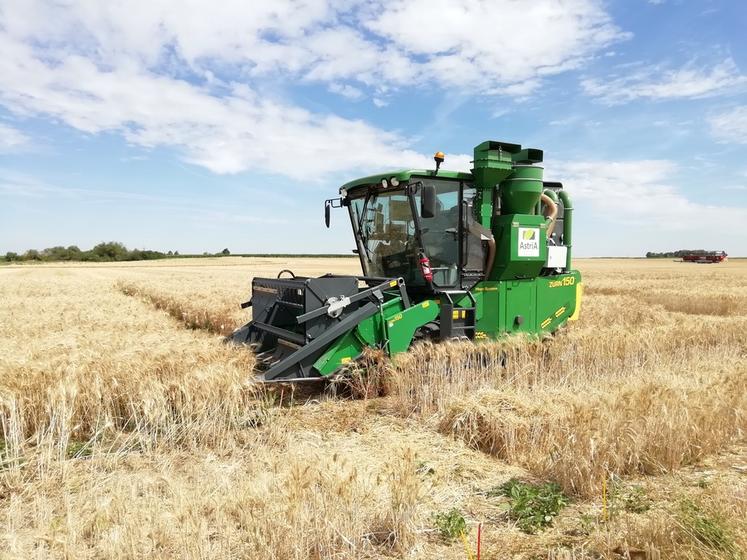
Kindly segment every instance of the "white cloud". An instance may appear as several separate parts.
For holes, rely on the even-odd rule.
[[[655,66],[637,69],[626,66],[625,70],[631,72],[625,75],[611,76],[605,79],[586,79],[581,82],[582,88],[587,94],[600,99],[604,103],[611,105],[626,103],[638,99],[648,99],[655,100],[685,98],[702,98],[744,90],[747,86],[747,76],[743,75],[730,57],[717,64],[699,67],[692,61],[679,69],[667,69],[661,66]]]
[[[405,53],[419,74],[418,79],[432,79],[450,87],[477,88],[483,91],[501,90],[503,94],[522,96],[539,86],[539,77],[561,72],[579,66],[584,58],[612,43],[630,37],[613,24],[600,3],[593,0],[547,0],[529,3],[506,0],[483,1],[479,0],[448,1],[416,0],[396,0],[382,3],[371,9],[372,17],[364,19],[363,25]]]
[[[509,107],[499,107],[495,109],[494,109],[491,114],[491,118],[496,119],[497,119],[512,113],[513,109]]]
[[[611,223],[625,224],[635,230],[645,230],[651,232],[678,232],[678,238],[682,243],[686,238],[697,246],[700,236],[735,234],[730,240],[736,247],[747,242],[747,237],[742,226],[747,220],[747,208],[730,205],[704,204],[690,200],[682,190],[674,186],[677,167],[673,162],[666,160],[639,160],[635,161],[592,161],[560,162],[553,166],[555,176],[560,178],[575,200],[585,204],[588,212]]]
[[[709,118],[711,133],[718,141],[725,142],[747,144],[747,105],[741,106],[716,114]]]
[[[530,5],[512,0],[393,0],[334,2],[330,0],[279,0],[264,3],[229,0],[207,6],[203,1],[135,0],[123,4],[86,2],[61,5],[38,0],[26,0],[5,8],[3,26],[9,35],[34,42],[54,57],[56,51],[82,55],[105,67],[133,63],[153,69],[157,64],[179,72],[183,63],[196,73],[220,75],[237,70],[252,78],[273,74],[327,82],[354,80],[375,89],[432,82],[473,91],[502,91],[509,95],[522,95],[539,85],[538,78],[577,67],[582,61],[608,45],[631,37],[614,25],[600,0],[537,0]]]
[[[9,56],[0,57],[0,98],[7,107],[20,113],[49,115],[85,132],[117,131],[134,144],[148,147],[173,146],[181,150],[186,161],[202,166],[216,173],[235,173],[252,168],[297,178],[317,177],[342,170],[430,165],[430,158],[407,148],[407,140],[396,134],[382,131],[362,121],[345,119],[333,115],[317,114],[258,95],[247,87],[239,84],[225,84],[222,97],[215,95],[205,87],[131,67],[103,71],[89,60],[79,56],[70,56],[57,64],[51,64],[36,57],[31,47],[0,37],[0,50]]]
[[[348,84],[341,84],[336,82],[332,82],[328,88],[330,92],[335,93],[344,97],[351,100],[358,100],[362,98],[364,94],[361,90],[355,87]]]
[[[20,131],[15,128],[0,123],[0,153],[13,152],[26,147],[30,141],[28,137]]]
[[[539,86],[543,77],[577,67],[587,58],[610,44],[629,37],[614,25],[600,0],[538,0],[529,5],[511,0],[461,0],[457,2],[414,0],[333,3],[329,0],[282,0],[264,3],[231,0],[209,5],[200,1],[134,0],[126,3],[96,2],[57,3],[31,0],[4,5],[0,16],[0,103],[17,114],[50,117],[86,133],[118,132],[133,144],[148,147],[169,146],[180,151],[184,160],[221,174],[257,170],[301,178],[357,169],[431,165],[431,157],[409,149],[406,133],[381,130],[363,121],[303,109],[280,96],[261,94],[264,83],[321,82],[338,94],[355,100],[370,93],[377,108],[386,104],[386,96],[404,85],[414,92],[432,83],[450,89],[524,97]],[[451,163],[469,168],[468,155],[451,156]]]

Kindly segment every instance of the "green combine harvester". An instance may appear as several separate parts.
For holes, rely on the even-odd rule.
[[[571,265],[572,229],[572,204],[561,184],[543,181],[543,150],[497,141],[486,141],[475,147],[472,173],[441,170],[444,154],[435,154],[435,170],[409,169],[363,177],[340,187],[339,197],[325,201],[325,222],[329,228],[331,208],[347,208],[362,268],[363,276],[326,275],[318,278],[298,277],[285,270],[276,278],[253,278],[251,300],[241,307],[253,307],[253,320],[227,337],[230,342],[249,345],[256,351],[262,381],[285,382],[328,378],[359,357],[367,347],[380,348],[391,356],[408,350],[415,341],[452,339],[489,340],[519,333],[537,336],[552,333],[578,316],[582,291],[581,276]]]

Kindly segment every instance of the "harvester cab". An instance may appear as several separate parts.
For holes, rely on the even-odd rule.
[[[254,278],[252,292],[253,320],[233,333],[228,340],[252,346],[257,353],[263,381],[296,381],[329,377],[360,356],[366,347],[378,347],[390,355],[405,351],[418,339],[493,339],[517,332],[535,336],[551,333],[578,316],[582,287],[580,273],[571,268],[572,204],[561,184],[543,181],[543,151],[505,142],[487,141],[475,147],[471,173],[440,170],[444,155],[437,152],[435,170],[407,169],[365,177],[342,185],[338,198],[325,200],[325,223],[329,226],[332,208],[344,208],[348,212],[362,269],[362,276],[327,275],[317,278]]]

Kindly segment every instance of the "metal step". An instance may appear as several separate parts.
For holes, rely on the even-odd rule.
[[[440,336],[442,340],[458,337],[466,337],[472,340],[475,336],[476,328],[476,300],[469,290],[462,291],[443,292],[440,316]],[[464,295],[468,296],[472,305],[470,306],[459,306],[455,304],[455,299],[460,299]]]

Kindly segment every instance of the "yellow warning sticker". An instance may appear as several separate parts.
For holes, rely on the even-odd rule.
[[[397,280],[391,280],[389,284],[390,287],[396,287],[398,283]]]
[[[342,357],[340,361],[342,363],[347,363],[351,361],[353,359],[350,357]]]
[[[569,319],[571,321],[575,321],[579,318],[581,302],[583,293],[583,283],[579,282],[576,286],[576,297],[575,308],[573,313]]]
[[[427,300],[422,303],[422,308],[428,308],[430,304],[430,301]]]

